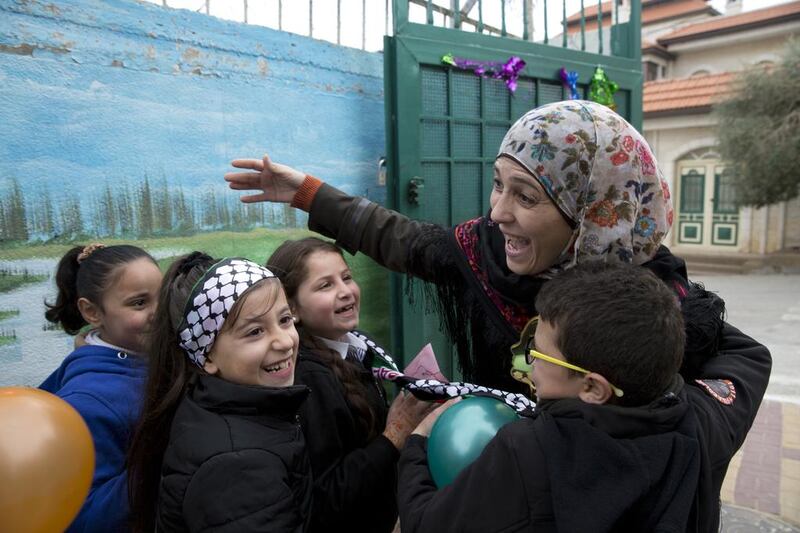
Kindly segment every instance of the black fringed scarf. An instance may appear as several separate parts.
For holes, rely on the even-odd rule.
[[[449,229],[434,225],[427,225],[410,247],[409,270],[419,272],[423,261],[441,265],[441,269],[430,273],[430,283],[425,284],[424,290],[428,307],[436,310],[440,317],[442,329],[457,348],[459,367],[465,381],[513,392],[529,392],[526,386],[514,380],[510,374],[511,365],[510,346],[517,341],[524,325],[536,315],[535,301],[539,291],[547,279],[515,274],[509,270],[506,263],[504,238],[498,227],[486,217],[479,217]],[[652,260],[643,265],[674,289],[681,302],[687,333],[686,353],[681,373],[687,381],[693,378],[704,360],[716,354],[722,327],[724,303],[719,297],[704,290],[701,285],[689,282],[684,261],[670,253],[668,248],[661,246]],[[460,275],[454,275],[454,268]]]

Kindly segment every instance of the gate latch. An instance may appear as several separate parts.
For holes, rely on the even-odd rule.
[[[421,205],[421,197],[424,190],[424,178],[418,177],[415,176],[409,180],[408,185],[408,202],[413,205]]]

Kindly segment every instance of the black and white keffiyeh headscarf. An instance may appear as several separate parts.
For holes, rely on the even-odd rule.
[[[465,382],[444,382],[433,379],[418,379],[401,372],[393,359],[386,351],[360,332],[352,331],[351,333],[364,341],[376,354],[376,359],[373,363],[372,372],[376,379],[391,381],[409,391],[420,399],[428,401],[438,401],[450,399],[462,396],[481,396],[492,397],[503,402],[513,409],[521,416],[532,416],[536,403],[522,394],[510,392]]]
[[[179,344],[192,362],[202,368],[206,360],[207,353],[211,348],[228,315],[236,302],[249,288],[262,280],[277,277],[270,270],[246,259],[240,258],[225,258],[209,268],[203,276],[194,286],[184,309],[183,320],[178,328]]]

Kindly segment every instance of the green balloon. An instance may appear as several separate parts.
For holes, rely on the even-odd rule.
[[[466,397],[445,411],[438,419],[431,430],[427,448],[429,468],[433,479],[439,489],[452,482],[462,470],[476,459],[502,426],[519,418],[515,411],[503,401],[489,397],[474,396]]]

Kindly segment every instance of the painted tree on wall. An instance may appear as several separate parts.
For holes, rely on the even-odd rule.
[[[179,232],[187,232],[195,227],[194,205],[186,197],[181,186],[177,190],[172,192],[172,205],[174,206],[175,222],[175,226]]]
[[[779,64],[766,72],[762,68],[753,69],[742,74],[737,81],[737,92],[731,97],[717,105],[719,150],[733,168],[738,202],[742,205],[762,206],[795,198],[800,194],[800,93],[800,40],[793,39],[788,42]]]
[[[283,204],[284,216],[284,221],[287,227],[297,227],[297,223],[296,210],[287,204]]]
[[[2,202],[2,215],[1,219],[3,227],[2,239],[6,240],[27,240],[29,236],[26,212],[26,208],[22,190],[16,178],[11,179],[10,194]]]
[[[48,238],[52,238],[56,232],[56,228],[55,215],[52,200],[48,189],[43,189],[37,193],[32,204],[31,215],[31,226],[34,234],[41,237]]]
[[[65,192],[62,198],[60,213],[60,224],[62,237],[69,239],[81,238],[84,234],[83,218],[81,213],[80,204],[78,197],[70,193]]]
[[[138,192],[137,213],[139,235],[144,236],[151,236],[153,233],[153,200],[147,175],[145,175],[144,181],[140,187]]]
[[[127,183],[124,186],[116,190],[114,196],[114,201],[119,222],[120,235],[128,235],[132,234],[135,227],[135,220],[131,193]]]
[[[293,208],[268,204],[243,204],[235,195],[221,194],[212,186],[201,192],[196,190],[187,192],[182,186],[172,186],[165,177],[155,182],[146,177],[131,187],[124,179],[108,180],[93,191],[82,190],[78,192],[71,190],[58,191],[56,198],[45,186],[26,195],[20,183],[13,179],[8,180],[0,191],[0,242],[23,242],[31,240],[52,240],[67,241],[97,237],[117,237],[134,238],[158,235],[186,235],[196,231],[240,230],[258,227],[296,227],[302,224]]]
[[[173,207],[172,200],[166,178],[162,176],[161,181],[155,191],[154,199],[153,203],[155,208],[154,215],[154,222],[155,230],[159,233],[169,232],[173,225]]]
[[[109,236],[117,234],[117,211],[115,208],[114,196],[110,186],[107,181],[100,198],[97,211],[98,215],[98,220],[95,225],[99,236]]]
[[[0,201],[0,241],[10,240],[7,230],[8,229],[7,222],[7,217],[5,203],[4,201]]]
[[[212,188],[203,193],[202,210],[201,223],[203,227],[215,227],[218,221],[218,213],[216,207],[216,196]]]

